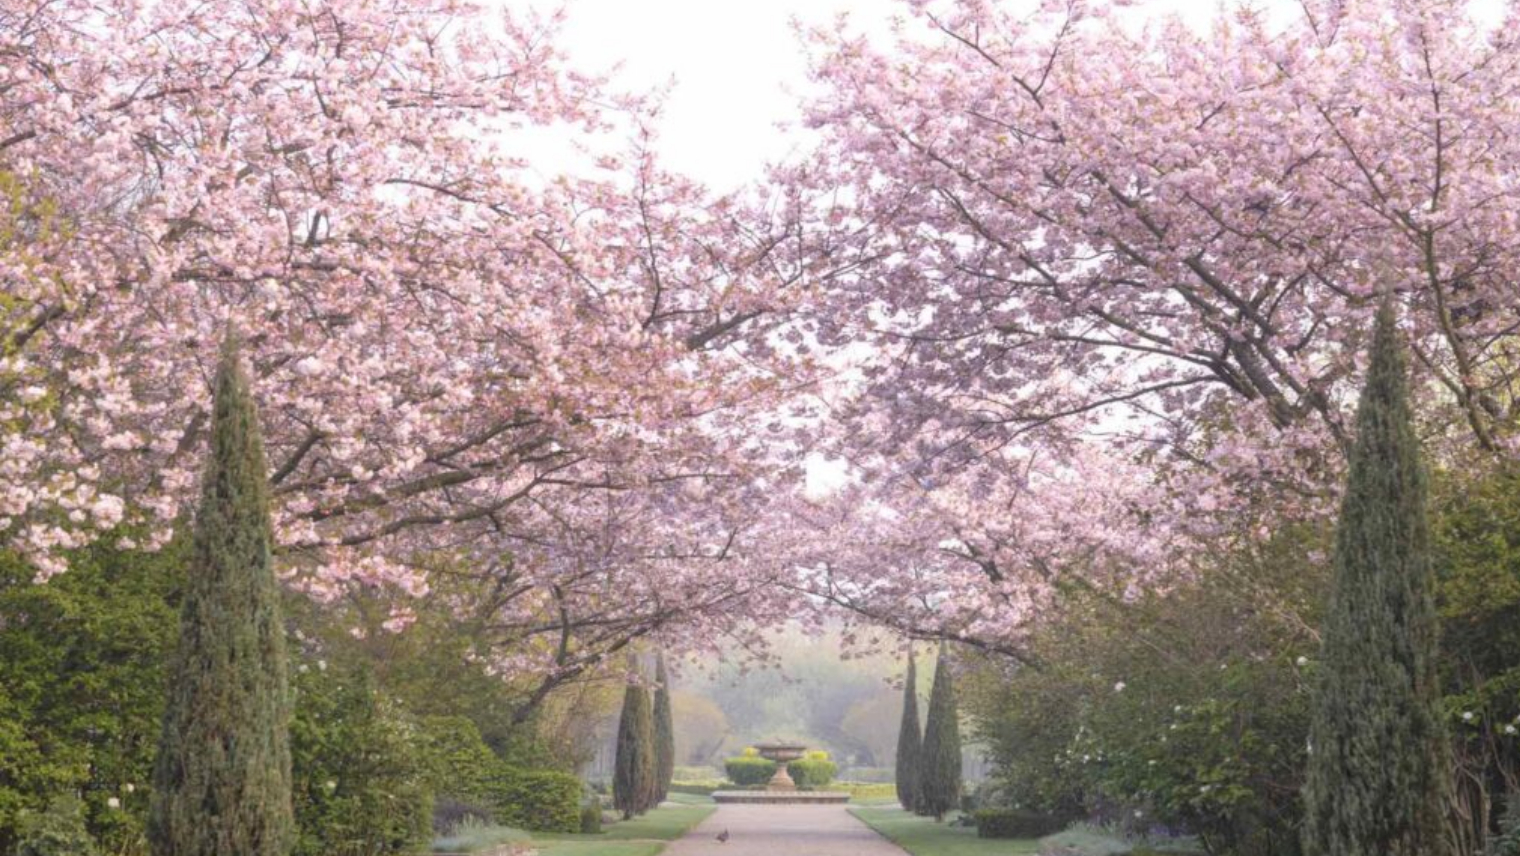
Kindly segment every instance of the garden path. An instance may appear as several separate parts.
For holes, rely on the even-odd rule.
[[[662,852],[662,856],[905,856],[905,851],[888,841],[850,814],[844,805],[736,805],[723,805],[684,837],[674,842]],[[726,829],[730,834],[729,840],[723,844],[715,838]]]

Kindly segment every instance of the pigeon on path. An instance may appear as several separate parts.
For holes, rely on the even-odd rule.
[[[726,829],[716,836],[717,841],[721,843],[727,843],[730,837],[730,833],[728,829]]]

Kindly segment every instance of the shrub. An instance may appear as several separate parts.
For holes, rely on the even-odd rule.
[[[826,760],[826,754],[824,759],[808,758],[791,762],[788,767],[789,774],[798,787],[804,789],[814,789],[823,787],[829,784],[837,773],[837,767],[832,761]]]
[[[0,548],[0,853],[17,853],[19,811],[45,812],[51,795],[82,793],[86,826],[103,850],[118,852],[142,846],[153,758],[162,724],[166,680],[165,661],[177,638],[186,539],[180,537],[156,554],[112,549],[103,543],[68,554],[70,570],[44,585],[31,584],[38,570]],[[123,529],[122,536],[142,534]]]
[[[1520,794],[1513,793],[1506,798],[1505,809],[1499,821],[1500,832],[1490,844],[1492,856],[1520,856]]]
[[[53,798],[44,811],[24,811],[19,814],[17,827],[18,837],[17,856],[95,856],[97,849],[94,841],[86,829],[83,802],[75,796],[67,795]]]
[[[557,771],[517,770],[503,765],[493,774],[489,802],[497,822],[504,825],[539,832],[577,832],[581,823],[580,804],[583,787],[578,777]]]
[[[671,784],[670,792],[674,793],[706,796],[710,795],[715,791],[723,789],[724,782],[710,779],[695,781],[676,781]]]
[[[297,702],[291,732],[294,779],[292,790],[297,829],[294,856],[338,856],[354,853],[377,856],[419,853],[432,838],[433,797],[415,747],[413,729],[378,695],[366,671],[351,672],[308,667],[296,671]]]
[[[599,801],[583,806],[581,810],[579,830],[581,834],[600,834],[602,830],[602,809]]]
[[[417,738],[427,782],[438,798],[448,798],[472,805],[489,805],[493,777],[500,762],[482,737],[476,725],[466,717],[430,717],[421,721]]]
[[[1038,838],[1062,831],[1065,824],[1056,817],[1022,809],[990,808],[977,811],[975,815],[978,836],[982,838],[1001,839],[1025,839]]]
[[[730,781],[739,786],[761,785],[767,782],[775,775],[777,767],[776,762],[747,754],[739,757],[730,758],[725,761],[725,771]]]
[[[580,804],[584,785],[574,775],[555,771],[520,769],[500,760],[484,742],[477,727],[468,719],[461,717],[436,717],[424,720],[418,736],[428,782],[442,798],[459,803],[488,808],[493,821],[504,826],[543,832],[577,832],[580,824]]]
[[[450,797],[435,799],[433,814],[433,829],[436,836],[450,835],[466,825],[489,825],[491,818],[489,809]]]

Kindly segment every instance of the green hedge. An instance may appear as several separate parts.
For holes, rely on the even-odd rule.
[[[583,786],[576,776],[556,771],[518,769],[500,760],[485,743],[475,725],[464,717],[438,717],[424,720],[419,738],[429,779],[436,794],[488,808],[496,824],[541,832],[577,832],[580,827],[580,809]]]
[[[828,759],[807,758],[791,762],[788,766],[788,773],[799,788],[804,789],[817,789],[828,785],[834,778],[838,771],[836,764]]]
[[[464,803],[486,807],[490,801],[493,774],[500,761],[482,737],[479,730],[470,719],[460,716],[448,717],[431,717],[421,720],[416,741],[428,781],[436,797],[454,799]]]
[[[578,832],[581,824],[581,798],[583,787],[578,777],[559,771],[519,770],[502,764],[491,778],[491,788],[487,801],[498,824],[538,832]]]
[[[427,769],[416,748],[414,729],[388,701],[381,696],[367,670],[342,670],[298,661],[294,683],[296,702],[290,731],[293,765],[292,799],[298,833],[292,856],[329,856],[340,853],[363,853],[372,856],[399,856],[424,852],[432,838],[433,794]]]
[[[669,788],[669,793],[685,794],[703,796],[710,796],[713,792],[724,789],[724,783],[720,781],[708,780],[701,781],[673,781]]]
[[[774,776],[777,768],[776,762],[754,756],[743,756],[726,759],[725,770],[729,780],[740,786],[765,784]]]
[[[1055,817],[1022,809],[989,808],[979,810],[973,814],[979,837],[994,839],[1027,839],[1038,838],[1060,832],[1065,828],[1065,824]]]

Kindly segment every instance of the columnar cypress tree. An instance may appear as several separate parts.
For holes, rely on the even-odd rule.
[[[655,780],[656,764],[650,695],[646,688],[630,681],[626,689],[619,725],[613,783],[614,807],[623,812],[625,819],[646,812],[652,805],[656,791]]]
[[[1378,313],[1369,371],[1357,414],[1357,437],[1350,455],[1348,477],[1336,533],[1331,597],[1322,636],[1321,668],[1312,722],[1305,799],[1305,848],[1309,856],[1432,856],[1446,852],[1442,813],[1449,777],[1436,674],[1437,621],[1433,598],[1434,574],[1426,521],[1426,486],[1407,398],[1405,359],[1392,306],[1386,301]]]
[[[653,704],[655,755],[655,805],[663,801],[668,795],[673,778],[675,754],[672,705],[668,673],[664,657],[662,652],[657,658],[656,673],[657,686]]]
[[[156,856],[284,856],[291,846],[293,834],[289,738],[290,698],[279,588],[273,568],[273,535],[268,509],[267,471],[257,414],[239,360],[236,336],[228,335],[215,380],[209,456],[203,473],[201,502],[195,520],[178,647],[170,666],[169,692],[155,768],[148,832]]]
[[[923,736],[920,729],[915,658],[911,646],[908,653],[907,671],[905,679],[903,709],[896,751],[895,784],[898,799],[904,809],[914,812],[917,808],[917,788]]]
[[[917,792],[917,809],[920,814],[931,815],[938,821],[959,802],[962,770],[957,707],[951,673],[948,666],[946,652],[942,645],[937,661],[919,765]]]

